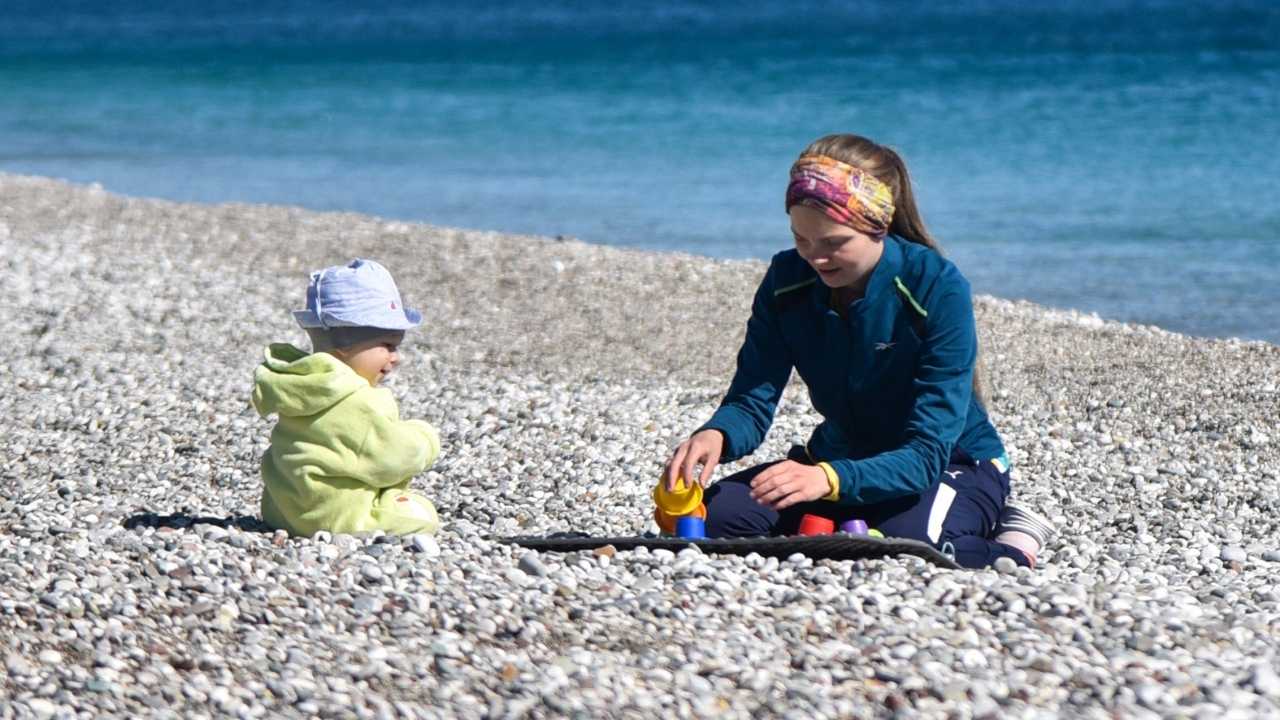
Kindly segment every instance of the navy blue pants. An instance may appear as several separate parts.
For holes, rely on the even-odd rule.
[[[964,567],[977,568],[989,566],[999,557],[1009,557],[1022,566],[1029,566],[1028,558],[1018,549],[989,539],[1010,492],[1009,474],[990,460],[975,461],[962,451],[955,450],[943,475],[922,493],[869,505],[844,505],[822,500],[794,505],[780,512],[765,507],[750,497],[750,482],[759,473],[775,462],[765,463],[731,475],[708,488],[704,497],[708,513],[707,532],[709,537],[745,537],[795,534],[803,514],[814,514],[833,519],[838,524],[856,518],[862,519],[888,537],[908,538],[923,541],[946,552],[953,552],[956,562]],[[787,458],[811,465],[803,447],[794,446]]]

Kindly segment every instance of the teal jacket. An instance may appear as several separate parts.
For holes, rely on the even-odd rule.
[[[719,409],[701,429],[718,429],[726,437],[722,461],[729,462],[751,453],[762,443],[793,367],[807,385],[812,403],[824,419],[814,430],[807,445],[810,456],[837,476],[839,504],[865,505],[921,492],[938,479],[956,448],[979,460],[1005,457],[1003,445],[972,386],[978,346],[970,286],[955,266],[932,249],[891,236],[885,238],[882,256],[872,273],[864,297],[851,303],[845,319],[830,307],[830,290],[795,249],[776,254],[755,296],[734,379]]]

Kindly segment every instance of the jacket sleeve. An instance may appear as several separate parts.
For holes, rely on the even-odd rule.
[[[400,420],[392,399],[390,409],[371,404],[366,419],[367,424],[363,437],[351,459],[350,475],[372,486],[381,488],[397,486],[433,464],[439,452],[438,432],[422,420]]]
[[[755,295],[745,337],[737,358],[737,369],[727,393],[711,419],[697,430],[716,429],[726,437],[721,462],[731,462],[751,453],[761,444],[771,424],[777,404],[790,377],[792,366],[790,353],[781,334],[778,315],[774,304],[775,266],[771,266]]]
[[[912,386],[914,398],[904,430],[904,442],[900,447],[860,460],[841,459],[829,462],[839,478],[838,503],[852,505],[870,504],[921,492],[934,482],[945,468],[953,447],[963,430],[972,394],[973,370],[977,352],[976,327],[968,283],[962,279],[946,290],[928,311],[925,332]]]

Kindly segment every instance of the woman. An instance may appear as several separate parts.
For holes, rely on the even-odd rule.
[[[664,472],[669,488],[702,465],[697,480],[705,486],[717,465],[751,454],[763,440],[793,366],[806,383],[815,409],[824,417],[805,446],[794,446],[787,459],[754,467],[720,481],[706,492],[708,536],[723,537],[794,533],[803,514],[819,514],[840,522],[859,517],[888,536],[921,539],[952,555],[964,567],[984,567],[1004,556],[1030,567],[1053,527],[1036,513],[1008,505],[1010,463],[976,389],[977,338],[969,284],[952,263],[942,257],[918,214],[906,166],[893,150],[856,135],[830,135],[811,143],[792,167],[785,201],[796,248],[775,255],[757,292],[734,378],[722,404],[709,421],[675,449]]]

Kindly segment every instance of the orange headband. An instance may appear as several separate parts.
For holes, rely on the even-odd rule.
[[[889,186],[863,170],[832,158],[820,155],[803,155],[792,166],[786,196],[786,209],[788,213],[794,205],[799,204],[821,210],[831,219],[872,237],[882,238],[887,234],[894,212],[893,193]]]

